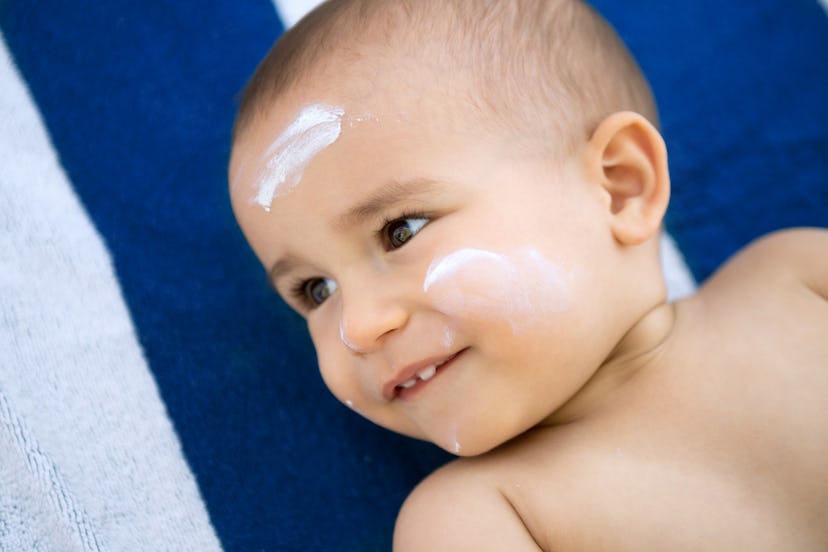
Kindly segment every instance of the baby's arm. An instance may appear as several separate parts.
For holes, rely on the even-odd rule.
[[[498,489],[484,478],[479,478],[455,469],[450,465],[434,474],[421,483],[407,499],[398,517],[394,537],[394,552],[428,551],[432,552],[473,550],[483,552],[489,551],[538,552],[542,549],[532,537],[514,507]]]

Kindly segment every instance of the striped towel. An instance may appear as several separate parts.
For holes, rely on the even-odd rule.
[[[432,447],[375,428],[332,400],[315,371],[313,353],[300,320],[277,301],[232,219],[226,191],[226,169],[236,94],[272,41],[308,7],[308,2],[252,0],[174,1],[0,0],[0,533],[0,551],[277,550],[388,550],[395,512],[412,486],[447,457]],[[640,0],[633,11],[626,0],[594,2],[620,30],[651,79],[661,107],[664,133],[672,156],[673,202],[666,224],[696,278],[702,280],[730,254],[756,236],[787,225],[828,225],[828,20],[816,0],[755,0],[749,4],[712,0]],[[693,287],[679,250],[666,242],[666,271],[677,294]]]

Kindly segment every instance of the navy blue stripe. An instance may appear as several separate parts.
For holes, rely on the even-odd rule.
[[[122,0],[66,2],[62,0],[4,2],[1,28],[42,112],[65,169],[110,250],[141,341],[217,531],[227,550],[388,550],[395,513],[406,493],[434,463],[433,456],[409,441],[372,427],[339,405],[327,394],[314,368],[314,356],[301,322],[281,308],[233,221],[226,193],[226,168],[235,96],[282,27],[267,0],[136,2]]]
[[[64,166],[110,250],[143,346],[223,544],[229,550],[387,550],[394,514],[405,493],[437,458],[428,449],[370,427],[329,398],[312,366],[312,351],[298,320],[278,306],[232,220],[225,191],[225,170],[235,94],[281,28],[268,1],[243,0],[143,2],[113,1],[9,0],[0,3],[0,25],[42,111]],[[736,248],[765,231],[792,224],[828,225],[828,63],[828,21],[814,0],[756,0],[749,4],[716,0],[602,0],[596,2],[628,40],[652,80],[662,110],[664,131],[672,156],[675,201],[668,222],[697,276],[704,277]]]
[[[703,280],[734,252],[753,239],[775,229],[801,225],[828,226],[828,22],[825,12],[816,0],[757,0],[746,3],[715,0],[636,1],[594,0],[594,4],[617,26],[651,81],[662,113],[663,132],[670,152],[673,193],[666,225],[680,246],[698,280]]]

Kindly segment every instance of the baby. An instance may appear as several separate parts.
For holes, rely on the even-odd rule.
[[[610,25],[581,0],[334,0],[319,7],[277,42],[245,89],[236,125],[229,173],[232,204],[239,223],[279,295],[307,320],[322,376],[335,396],[366,418],[399,433],[427,440],[461,457],[430,476],[409,496],[397,520],[395,550],[826,551],[828,540],[828,231],[795,229],[761,239],[736,256],[690,298],[669,304],[659,262],[658,237],[669,194],[668,164],[649,85]]]

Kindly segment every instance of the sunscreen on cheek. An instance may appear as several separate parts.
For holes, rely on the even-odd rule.
[[[452,316],[485,318],[497,321],[504,320],[509,324],[513,333],[517,333],[541,320],[544,315],[565,310],[571,302],[569,290],[564,273],[560,268],[546,259],[536,250],[529,248],[521,249],[510,255],[506,255],[484,250],[467,248],[458,250],[435,260],[429,265],[422,289],[435,301],[437,308]]]
[[[286,194],[298,184],[305,169],[313,158],[336,141],[340,137],[344,108],[320,104],[313,104],[302,109],[292,123],[281,133],[264,154],[265,167],[255,184],[256,193],[252,201],[269,211],[275,197]]]

